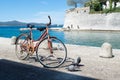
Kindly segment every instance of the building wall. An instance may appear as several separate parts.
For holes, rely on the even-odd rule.
[[[79,30],[80,29],[119,29],[120,27],[120,13],[116,13],[102,14],[88,14],[89,12],[89,8],[81,9],[80,7],[79,9],[77,8],[78,9],[68,10],[66,12],[64,24],[64,28],[73,30],[75,29]],[[84,11],[85,10],[87,11]]]

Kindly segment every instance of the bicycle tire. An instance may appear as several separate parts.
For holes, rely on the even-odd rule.
[[[29,38],[27,34],[21,34],[21,35],[17,37],[15,44],[15,49],[16,57],[17,55],[18,59],[23,60],[25,60],[29,55],[26,49],[28,48],[26,47],[27,48],[21,46],[29,43],[28,42]]]
[[[39,42],[36,52],[36,55],[39,61],[44,67],[51,68],[56,68],[60,66],[65,62],[67,55],[67,49],[63,42],[57,38],[55,37],[50,37],[50,41],[52,44],[52,52],[54,53],[50,53],[50,48],[48,48],[48,38],[43,39],[41,42]]]

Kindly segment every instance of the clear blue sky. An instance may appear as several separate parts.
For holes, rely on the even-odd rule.
[[[68,7],[66,3],[66,0],[0,0],[0,21],[4,21],[2,22],[7,21],[16,20],[24,22],[33,22],[46,23],[48,20],[47,16],[50,15],[52,18],[52,22],[53,24],[57,23],[58,24],[62,24],[64,23],[65,11],[67,8],[68,10]]]

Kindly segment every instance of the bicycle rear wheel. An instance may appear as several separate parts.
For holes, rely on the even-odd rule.
[[[18,58],[22,60],[25,60],[29,55],[27,51],[27,47],[29,39],[27,34],[21,34],[21,35],[17,37],[15,45],[15,52]]]
[[[36,54],[39,61],[44,67],[51,68],[56,68],[63,64],[65,62],[67,55],[67,51],[66,47],[62,41],[57,38],[53,37],[50,37],[50,39],[48,42],[48,38],[43,39],[39,44],[36,51]],[[50,42],[50,47],[49,45]]]

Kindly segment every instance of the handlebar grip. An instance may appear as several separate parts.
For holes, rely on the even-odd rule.
[[[51,17],[49,16],[48,15],[49,21],[50,22],[47,24],[45,25],[50,26],[51,24]]]
[[[51,19],[49,15],[48,17],[50,19]]]

